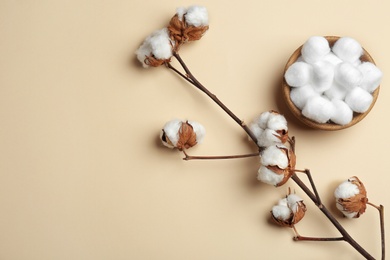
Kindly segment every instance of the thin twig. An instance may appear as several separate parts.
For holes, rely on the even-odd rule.
[[[306,174],[309,180],[311,186],[313,190],[317,200],[316,204],[318,207],[322,207],[322,203],[318,192],[314,182],[311,174],[309,169],[304,169],[306,170],[295,170],[295,172],[301,172]]]
[[[209,160],[228,159],[235,159],[252,157],[259,156],[259,153],[254,153],[238,155],[234,155],[216,156],[194,156],[188,155],[183,149],[183,153],[185,154],[185,157],[182,159],[187,161],[190,160]]]
[[[370,205],[375,208],[379,211],[380,219],[380,223],[381,241],[381,248],[382,258],[380,259],[384,260],[385,258],[385,237],[384,220],[384,206],[382,205],[378,206],[370,202],[367,202],[368,205]]]
[[[293,237],[294,241],[345,241],[344,237],[326,237],[328,238],[322,237],[314,237],[298,236]]]

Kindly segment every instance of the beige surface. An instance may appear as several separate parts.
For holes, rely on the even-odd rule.
[[[200,121],[208,129],[205,143],[193,149],[191,154],[234,154],[254,151],[241,129],[202,94],[164,68],[143,70],[134,59],[134,51],[149,33],[166,25],[177,6],[195,3],[190,1],[99,1],[1,1],[0,8],[0,259],[229,259],[362,259],[348,244],[340,242],[320,243],[294,243],[292,230],[277,227],[269,222],[269,211],[274,203],[287,192],[287,186],[277,189],[255,181],[259,162],[256,158],[231,161],[183,162],[181,153],[165,149],[158,143],[158,133],[165,121],[178,117]],[[246,122],[265,110],[277,109],[286,114],[292,135],[297,137],[298,167],[311,169],[323,200],[334,212],[332,192],[339,182],[353,175],[358,175],[365,184],[372,202],[390,207],[388,163],[390,94],[388,76],[390,72],[389,1],[303,1],[218,1],[196,2],[207,6],[210,14],[210,29],[201,41],[183,47],[181,54],[197,77]],[[369,115],[356,126],[337,132],[313,131],[300,124],[287,110],[280,97],[281,72],[290,54],[311,35],[334,35],[354,37],[367,49],[385,74],[377,103]],[[380,258],[378,213],[370,207],[360,220],[339,220],[368,251]],[[303,235],[334,236],[338,234],[305,195],[290,180],[288,185],[304,198],[308,207],[307,217],[296,226]],[[390,219],[386,217],[388,232]]]

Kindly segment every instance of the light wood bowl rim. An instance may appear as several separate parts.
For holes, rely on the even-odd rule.
[[[379,94],[380,87],[379,85],[372,94],[373,100],[369,108],[366,112],[362,113],[354,113],[353,118],[351,122],[345,125],[339,125],[332,122],[322,123],[318,123],[304,116],[299,108],[295,106],[295,105],[290,98],[290,94],[291,88],[284,79],[284,75],[286,71],[301,55],[301,51],[303,44],[297,49],[295,50],[288,60],[285,66],[283,74],[283,79],[282,88],[283,96],[286,102],[289,109],[300,121],[306,125],[315,129],[326,130],[332,131],[344,129],[352,126],[356,124],[366,117],[373,107],[374,106]],[[361,61],[368,61],[375,64],[374,60],[367,51],[363,48],[364,53],[360,58]],[[324,36],[328,41],[331,48],[340,37],[338,36]]]

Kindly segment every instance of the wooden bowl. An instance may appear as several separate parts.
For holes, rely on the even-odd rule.
[[[380,88],[379,85],[372,94],[373,96],[373,100],[369,108],[366,112],[362,113],[358,113],[354,112],[352,121],[346,125],[342,125],[336,124],[330,121],[326,123],[318,123],[302,115],[301,109],[297,108],[290,98],[290,93],[291,87],[287,83],[285,79],[283,79],[282,87],[283,95],[288,107],[295,116],[302,122],[306,125],[315,129],[327,130],[331,131],[344,129],[350,127],[354,125],[360,121],[370,112],[374,105],[378,97]],[[302,46],[300,46],[291,56],[288,61],[285,67],[283,76],[290,65],[291,65],[301,56],[301,52]],[[360,58],[361,61],[368,61],[374,64],[376,64],[368,52],[363,48],[364,53]],[[334,44],[340,37],[336,36],[324,36],[328,41],[331,48]]]

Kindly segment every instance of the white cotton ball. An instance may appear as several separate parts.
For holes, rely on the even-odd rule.
[[[303,45],[301,51],[302,56],[304,60],[308,63],[314,63],[319,61],[323,59],[330,51],[329,43],[328,42],[324,37],[320,36],[313,36],[308,39]]]
[[[345,125],[351,122],[353,117],[353,112],[351,108],[343,101],[338,99],[334,99],[330,101],[333,103],[334,107],[334,111],[330,119],[333,122],[340,125]]]
[[[324,92],[324,95],[331,100],[333,99],[337,99],[342,100],[344,99],[348,92],[349,91],[345,88],[341,86],[336,82],[334,81],[332,85],[329,89]]]
[[[269,119],[267,123],[267,128],[268,128],[272,130],[288,130],[287,125],[287,121],[283,115],[274,113],[271,113],[269,117]]]
[[[360,113],[362,113],[366,112],[369,108],[373,100],[373,96],[370,93],[363,89],[359,87],[358,87],[348,92],[346,96],[345,101],[350,107],[353,111]]]
[[[290,98],[294,105],[301,110],[302,110],[304,106],[305,106],[308,99],[314,96],[318,96],[319,94],[314,90],[312,86],[308,85],[303,87],[297,88],[292,88],[290,92]]]
[[[209,22],[207,8],[202,6],[191,6],[187,9],[187,13],[185,14],[185,18],[188,25],[191,25],[196,27],[203,26],[208,26]]]
[[[196,137],[196,142],[200,144],[202,143],[206,133],[204,126],[197,122],[193,121],[186,121],[192,126],[194,133],[195,131]]]
[[[332,52],[328,53],[323,59],[323,61],[326,61],[330,63],[334,66],[335,66],[342,62],[343,61]]]
[[[286,71],[284,77],[288,85],[294,87],[300,87],[306,85],[311,80],[312,74],[312,69],[311,65],[310,65],[305,62],[294,62]]]
[[[285,221],[289,220],[289,217],[290,219],[292,213],[290,209],[288,207],[279,205],[277,205],[272,207],[272,214],[274,217],[274,218]]]
[[[312,86],[317,92],[321,93],[329,89],[332,85],[334,77],[334,66],[330,63],[326,61],[320,61],[313,64],[312,63],[313,69],[313,82]]]
[[[297,195],[295,194],[291,194],[287,196],[287,201],[288,207],[293,211],[291,212],[296,213],[298,209],[298,205],[297,203],[302,201],[304,200]]]
[[[249,128],[255,136],[257,140],[258,139],[259,139],[264,130],[256,123],[250,123],[249,126]],[[248,135],[249,140],[251,140],[251,139]]]
[[[178,7],[176,10],[176,14],[177,14],[180,21],[184,20],[183,19],[183,15],[187,12],[187,8],[183,7]]]
[[[277,166],[281,169],[286,169],[289,163],[288,157],[282,148],[286,148],[285,146],[281,145],[271,145],[264,150],[261,155],[261,164],[264,166]]]
[[[275,186],[278,184],[283,180],[284,176],[283,174],[279,174],[275,173],[264,166],[261,166],[258,171],[257,179],[262,182],[268,184]]]
[[[345,88],[349,90],[358,86],[362,80],[363,76],[361,72],[355,66],[348,62],[343,62],[336,66],[334,74],[335,81],[339,84]]]
[[[358,186],[352,183],[351,181],[347,180],[343,182],[335,189],[334,195],[336,198],[337,199],[347,199],[352,197],[360,193]]]
[[[153,33],[151,38],[150,39],[150,45],[152,49],[152,54],[158,59],[169,59],[172,55],[172,47],[168,29],[167,28],[163,28],[163,29],[157,31]]]
[[[374,64],[370,62],[364,62],[358,66],[358,70],[362,73],[362,79],[360,83],[360,87],[366,90],[371,93],[376,90],[376,89],[380,84],[383,74],[381,70]]]
[[[349,218],[350,219],[354,218],[358,213],[359,212],[349,212],[345,210],[344,209],[342,205],[338,203],[336,203],[336,205],[337,209],[341,211],[345,217]]]
[[[261,134],[257,140],[257,142],[258,146],[263,147],[267,147],[276,144],[280,144],[281,142],[281,140],[277,137],[281,136],[274,130],[266,128]]]
[[[332,48],[332,50],[338,57],[344,61],[346,61],[352,63],[358,60],[363,53],[363,49],[361,45],[361,44],[354,39],[349,37],[342,37],[337,40]]]
[[[179,131],[181,127],[182,123],[182,121],[177,119],[175,119],[168,122],[164,125],[163,130],[165,134],[169,139],[175,148],[179,139]],[[168,143],[167,145],[164,141],[163,143],[164,145],[170,148],[174,148],[172,147],[170,147]]]
[[[288,203],[287,198],[283,198],[279,200],[277,205],[284,206],[288,207]]]
[[[266,111],[261,114],[256,118],[255,118],[254,122],[256,122],[262,129],[266,129],[267,128],[267,124],[270,116],[271,114],[271,112],[270,111]]]
[[[302,114],[306,117],[316,122],[321,123],[326,123],[330,118],[333,113],[333,109],[334,109],[333,105],[330,100],[327,99],[322,96],[314,96],[308,100],[302,111]]]

